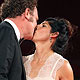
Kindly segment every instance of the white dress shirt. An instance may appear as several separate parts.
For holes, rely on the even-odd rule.
[[[4,21],[6,21],[10,23],[14,29],[15,32],[17,37],[18,41],[20,40],[20,32],[18,28],[14,22],[9,19],[5,19]]]

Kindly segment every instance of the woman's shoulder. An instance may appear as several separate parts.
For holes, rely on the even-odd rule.
[[[73,71],[71,66],[68,60],[65,59],[63,64],[58,71],[59,73],[62,77],[63,78],[70,80],[73,80]]]
[[[65,71],[68,72],[72,72],[72,69],[70,64],[68,60],[67,61],[65,58],[64,63],[61,68],[61,69],[64,73]]]
[[[58,62],[63,61],[63,65],[60,67],[64,69],[67,68],[68,70],[71,69],[71,66],[68,60],[61,55],[56,53],[56,55],[59,60],[60,61]]]
[[[55,52],[54,53],[54,57],[57,59],[64,59],[62,60],[66,59],[61,55]]]
[[[68,60],[66,59],[61,55],[55,52],[54,56],[55,60],[55,71],[59,70],[61,67],[68,63]]]

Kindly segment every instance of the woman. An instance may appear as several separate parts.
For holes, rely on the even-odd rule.
[[[36,30],[33,38],[33,42],[34,42],[36,46],[36,50],[34,54],[32,55],[30,55],[26,57],[26,62],[25,60],[24,64],[26,71],[27,80],[73,80],[73,72],[71,67],[68,61],[69,60],[64,59],[60,54],[57,53],[63,53],[66,48],[68,41],[71,35],[73,30],[72,29],[71,25],[70,25],[69,21],[65,20],[66,19],[53,18],[49,18],[44,21],[44,22],[37,26],[37,30]]]

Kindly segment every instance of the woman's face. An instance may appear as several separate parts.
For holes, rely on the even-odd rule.
[[[50,32],[51,28],[47,21],[42,22],[41,24],[37,25],[37,30],[35,32],[33,39],[34,42],[38,40],[38,41],[42,41],[47,40],[50,38]]]

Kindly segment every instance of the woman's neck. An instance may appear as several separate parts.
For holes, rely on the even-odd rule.
[[[36,50],[34,55],[34,59],[37,61],[45,61],[49,56],[53,54],[53,51],[51,50],[49,45],[43,44],[38,43],[37,45],[36,43]]]

